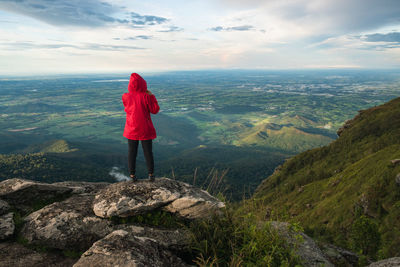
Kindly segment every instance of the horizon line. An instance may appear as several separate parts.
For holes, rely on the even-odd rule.
[[[161,70],[148,70],[126,71],[118,70],[120,71],[97,71],[89,72],[91,71],[79,72],[43,72],[31,73],[29,74],[24,72],[18,73],[12,73],[0,74],[0,78],[13,77],[35,77],[63,76],[86,75],[125,75],[136,72],[145,74],[149,75],[153,74],[157,74],[177,72],[198,72],[239,71],[263,71],[267,72],[280,71],[284,72],[287,71],[349,71],[400,71],[400,67],[378,68],[349,67],[326,67],[322,68],[218,68],[196,69],[183,69]]]

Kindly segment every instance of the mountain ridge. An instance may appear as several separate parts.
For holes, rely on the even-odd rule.
[[[393,164],[392,160],[400,158],[400,98],[396,98],[382,105],[361,111],[353,119],[346,122],[338,132],[339,138],[326,146],[301,153],[288,160],[258,186],[252,198],[258,201],[262,207],[259,212],[275,213],[287,217],[292,221],[299,221],[311,236],[327,240],[343,247],[360,250],[368,256],[382,258],[399,256],[400,240],[400,186],[395,180],[400,171],[400,164]],[[372,227],[377,226],[377,238],[375,242],[380,243],[372,250],[366,247],[361,248],[355,244],[355,235],[354,223],[364,219]]]

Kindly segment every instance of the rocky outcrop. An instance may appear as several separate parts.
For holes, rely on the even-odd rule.
[[[396,267],[400,266],[400,257],[393,257],[395,258],[391,258],[387,259],[372,263],[367,267]]]
[[[0,199],[0,215],[2,215],[6,213],[8,210],[9,212],[10,207],[8,203],[7,202]]]
[[[16,179],[11,179],[0,182],[0,199],[7,201],[8,203],[16,209],[21,211],[25,213],[32,211],[34,206],[54,201],[61,198],[65,198],[68,194],[72,192],[72,189],[64,186],[35,182],[33,181],[14,178]]]
[[[350,129],[354,124],[365,112],[365,110],[359,110],[357,115],[352,119],[345,121],[345,122],[342,127],[339,128],[337,132],[337,135],[340,136],[346,130]]]
[[[99,191],[96,195],[93,205],[94,212],[97,216],[105,218],[116,216],[121,217],[128,217],[156,209],[161,208],[167,211],[174,213],[179,216],[190,219],[201,218],[207,216],[221,208],[225,205],[204,191],[185,183],[165,178],[158,178],[155,182],[150,183],[146,181],[132,182],[122,182],[111,185]]]
[[[396,165],[400,164],[400,159],[394,159],[390,161],[394,166],[398,166]]]
[[[74,267],[121,266],[119,267],[138,266],[151,266],[156,267],[171,266],[182,267],[188,265],[170,251],[162,248],[155,240],[147,237],[138,237],[124,230],[116,230],[108,235],[104,238],[94,243],[92,247],[84,253]]]
[[[10,179],[0,183],[0,240],[8,239],[8,243],[0,243],[0,248],[5,250],[0,252],[0,266],[72,266],[75,262],[77,266],[189,266],[180,257],[187,257],[189,250],[190,236],[189,232],[179,227],[172,229],[129,224],[125,223],[133,218],[122,218],[153,211],[160,208],[185,218],[202,218],[225,205],[204,191],[184,183],[161,177],[154,182],[142,181],[136,183],[124,182],[114,184],[78,182],[64,182],[49,184],[19,179]],[[66,259],[62,251],[76,256],[84,252],[80,259]],[[18,221],[18,230],[15,234],[14,213]],[[29,247],[14,242],[16,237]],[[32,250],[33,247],[50,252],[45,253]],[[109,219],[113,216],[120,216],[117,220]]]
[[[76,259],[67,258],[59,254],[51,253],[38,252],[28,248],[20,244],[16,243],[8,242],[0,243],[0,266],[9,267],[42,267],[46,266],[50,267],[71,267],[76,261]]]
[[[324,254],[314,241],[308,236],[301,232],[297,232],[292,230],[289,223],[273,221],[271,224],[272,227],[277,230],[278,234],[284,238],[292,248],[297,248],[295,253],[298,255],[304,265],[312,267],[323,266],[327,267],[334,266],[325,256]]]
[[[115,228],[118,230],[122,230],[126,231],[132,235],[136,237],[146,237],[158,243],[162,247],[174,251],[183,251],[187,250],[190,242],[189,232],[182,229],[159,229],[151,227],[138,226],[130,225],[122,225]]]
[[[11,212],[0,216],[0,240],[6,239],[14,234],[15,227],[13,219],[13,212]]]
[[[41,245],[48,247],[57,248],[62,250],[66,249],[82,251],[86,250],[96,241],[105,236],[112,231],[111,222],[95,216],[92,210],[92,202],[95,196],[87,195],[75,195],[62,202],[57,202],[47,206],[28,215],[25,219],[25,223],[21,231],[21,235],[31,244]]]
[[[99,190],[104,188],[109,185],[109,183],[101,182],[91,182],[71,181],[66,181],[62,182],[58,182],[51,184],[54,185],[65,187],[67,187],[71,189],[73,194],[94,194],[98,192]]]
[[[187,188],[180,197],[172,202],[168,205],[163,208],[165,210],[173,213],[183,218],[189,219],[193,219],[204,218],[209,216],[214,212],[218,212],[221,208],[225,207],[224,203],[219,201],[210,195],[206,192],[201,190],[194,190],[193,191],[194,187],[189,188],[191,189]]]
[[[325,257],[336,266],[341,266],[346,267],[357,266],[358,264],[358,259],[359,259],[358,255],[352,252],[338,247],[330,244],[322,244],[320,247]]]

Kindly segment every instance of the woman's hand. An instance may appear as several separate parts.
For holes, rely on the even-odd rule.
[[[152,94],[153,93],[149,90],[148,90],[145,92],[151,96]]]

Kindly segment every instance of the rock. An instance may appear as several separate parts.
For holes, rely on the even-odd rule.
[[[94,242],[105,236],[113,230],[110,221],[99,218],[95,216],[91,207],[94,196],[90,195],[74,195],[66,200],[54,203],[30,214],[25,219],[25,223],[21,231],[22,237],[28,240],[29,243],[42,245],[48,247],[78,251],[84,251],[90,247]]]
[[[10,208],[9,204],[6,202],[0,199],[0,215],[2,215],[6,213]]]
[[[365,111],[366,110],[359,110],[357,115],[352,119],[345,121],[344,125],[338,129],[337,134],[339,136],[346,130],[352,127],[357,120],[362,116]]]
[[[179,184],[170,184],[173,186],[163,186],[163,180],[159,179],[152,183],[146,181],[130,182],[132,181],[115,183],[98,192],[95,197],[93,208],[94,212],[97,216],[105,218],[114,216],[127,217],[145,212],[164,206],[175,200],[180,196],[179,189]]]
[[[400,266],[400,257],[392,257],[394,258],[390,258],[376,262],[373,263],[367,266],[371,267],[396,267]]]
[[[114,216],[123,217],[127,217],[153,210],[162,207],[166,210],[182,217],[191,219],[209,216],[211,212],[225,206],[224,204],[204,191],[182,182],[165,178],[160,178],[152,182],[147,181],[129,182],[123,182],[112,184],[101,190],[97,193],[93,205],[94,212],[97,216],[105,218]]]
[[[398,173],[395,179],[395,180],[398,186],[399,185],[400,187],[400,172],[399,175]]]
[[[316,244],[310,237],[303,233],[298,233],[290,229],[290,223],[273,221],[271,224],[272,227],[277,230],[278,234],[284,238],[288,242],[289,246],[293,247],[297,247],[296,253],[299,257],[304,265],[305,266],[326,266],[324,267],[334,266],[325,256],[320,249]],[[299,239],[295,236],[302,236],[302,241],[296,241]]]
[[[336,266],[341,266],[346,267],[357,266],[358,264],[358,255],[352,252],[335,246],[331,244],[324,244],[320,246],[320,247],[326,258]]]
[[[158,229],[150,227],[145,227],[130,225],[123,225],[115,229],[118,230],[123,230],[137,237],[145,237],[150,239],[156,242],[161,246],[166,249],[177,251],[183,251],[187,250],[189,246],[190,240],[189,232],[179,229]]]
[[[352,120],[349,120],[345,121],[345,122],[342,127],[339,128],[337,132],[337,135],[340,136],[344,131],[352,126]]]
[[[109,266],[130,267],[136,266],[141,267],[150,266],[155,267],[162,266],[174,266],[178,267],[183,266],[188,266],[185,262],[168,250],[163,249],[158,243],[149,238],[143,237],[137,237],[127,231],[121,230],[116,230],[100,240],[94,243],[92,247],[84,253],[74,267],[86,267]]]
[[[109,183],[103,182],[91,182],[71,181],[66,181],[62,182],[52,183],[52,185],[67,187],[71,189],[73,194],[95,194],[95,193],[109,185]]]
[[[163,208],[165,210],[173,213],[178,216],[188,219],[195,219],[204,218],[210,216],[212,213],[217,211],[221,208],[225,207],[225,204],[219,201],[210,195],[205,191],[198,189],[192,190],[196,188],[191,188],[184,195]]]
[[[32,207],[36,205],[54,201],[57,199],[64,198],[72,192],[72,189],[64,186],[60,186],[49,184],[14,178],[15,179],[10,179],[0,182],[0,198],[8,202],[12,206],[21,211],[26,213],[32,211]]]
[[[391,163],[396,166],[396,165],[400,164],[400,159],[394,159],[390,161],[392,162]]]
[[[0,266],[19,267],[27,267],[25,266],[34,267],[71,267],[78,260],[64,257],[58,254],[44,253],[40,253],[33,250],[27,248],[22,245],[17,243],[12,243],[6,242],[4,243],[0,243]]]
[[[4,215],[0,216],[0,240],[3,240],[13,235],[15,228],[13,217],[13,212],[11,212]]]

